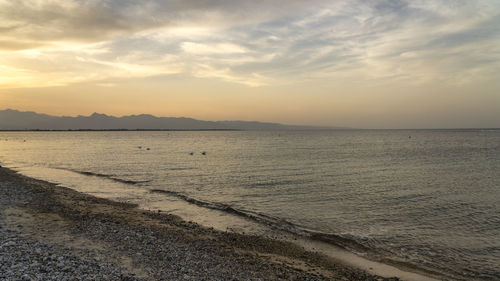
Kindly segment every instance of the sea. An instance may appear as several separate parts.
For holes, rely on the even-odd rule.
[[[30,176],[60,184],[80,191],[115,200],[137,203],[143,208],[174,213],[186,219],[236,232],[253,233],[257,225],[337,245],[361,256],[415,268],[454,280],[500,280],[500,129],[468,129],[464,130],[329,130],[307,131],[103,131],[35,132],[0,132],[0,164]]]

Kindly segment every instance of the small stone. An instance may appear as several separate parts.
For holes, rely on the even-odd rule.
[[[67,266],[62,269],[64,272],[70,272],[71,271],[71,267],[69,266]]]
[[[16,245],[17,244],[13,241],[9,241],[5,243],[1,246],[3,247],[7,247]]]

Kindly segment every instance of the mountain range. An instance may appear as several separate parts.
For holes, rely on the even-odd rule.
[[[64,116],[60,117],[32,112],[25,112],[9,109],[4,110],[0,110],[0,130],[304,130],[327,129],[348,129],[341,127],[325,127],[309,126],[287,125],[276,123],[270,123],[251,121],[206,121],[182,117],[158,117],[148,114],[132,115],[120,117],[111,116],[104,114],[94,113],[89,116],[80,116],[72,117]]]

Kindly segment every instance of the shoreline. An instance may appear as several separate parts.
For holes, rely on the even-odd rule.
[[[200,249],[191,249],[190,255],[205,254],[194,263],[204,263],[216,256],[221,260],[218,264],[223,264],[222,269],[212,273],[210,279],[230,279],[238,275],[248,276],[244,270],[227,273],[227,267],[234,268],[236,263],[238,268],[250,267],[251,275],[261,275],[266,280],[294,279],[309,280],[398,280],[403,276],[393,277],[383,277],[365,272],[372,269],[369,265],[363,268],[351,260],[357,256],[352,254],[350,263],[345,260],[332,258],[324,253],[313,252],[314,247],[308,249],[306,245],[262,237],[215,230],[192,222],[187,222],[174,215],[140,209],[134,204],[122,203],[96,197],[40,180],[27,177],[7,168],[0,168],[0,184],[3,190],[5,184],[9,183],[17,189],[26,191],[33,194],[33,199],[18,203],[2,211],[0,222],[8,228],[15,229],[19,223],[25,224],[20,233],[36,240],[42,241],[47,240],[32,230],[35,225],[38,230],[44,229],[51,234],[44,237],[77,237],[62,244],[73,247],[74,240],[83,239],[89,247],[105,243],[108,250],[127,262],[120,262],[117,266],[134,273],[137,278],[162,279],[162,274],[152,269],[146,270],[146,274],[139,268],[148,268],[151,264],[158,263],[160,268],[173,262],[183,263],[181,258],[164,260],[160,256],[146,262],[136,258],[114,242],[108,241],[110,237],[123,235],[123,227],[135,233],[147,230],[155,234],[153,240],[148,242],[157,245],[168,244],[175,237],[175,243],[184,242],[183,246],[192,244],[201,245]],[[97,221],[101,224],[99,228],[108,228],[112,225],[112,230],[104,231],[97,236],[93,234],[97,229],[88,223]],[[131,242],[130,248],[148,248],[144,241],[136,240]],[[54,216],[58,217],[58,224],[49,229],[39,222],[46,222],[49,226]],[[143,257],[155,256],[154,251],[139,255]],[[236,259],[244,257],[245,262],[234,262]],[[200,268],[196,267],[189,272],[195,274]],[[209,254],[205,253],[207,248],[213,249]],[[423,280],[433,280],[422,275]],[[413,277],[421,275],[409,273]],[[241,280],[255,279],[246,277]],[[226,273],[221,275],[217,275],[221,271]],[[185,279],[183,276],[173,279]],[[189,264],[182,267],[189,269]]]
[[[26,177],[6,168],[0,168],[0,188],[3,196],[0,223],[2,232],[14,233],[17,241],[25,239],[53,248],[61,247],[68,252],[65,256],[71,256],[82,251],[95,254],[96,259],[107,265],[115,266],[122,275],[127,277],[121,280],[159,280],[163,279],[184,280],[216,279],[225,280],[237,279],[244,280],[400,280],[396,278],[384,278],[366,273],[361,270],[337,263],[320,254],[308,252],[295,245],[253,236],[218,231],[185,221],[174,215],[151,212],[139,209],[133,204],[121,203],[95,197],[47,182]],[[3,264],[0,276],[21,278],[28,277],[32,280],[39,280],[35,276],[60,269],[56,266],[38,271],[16,272],[8,269],[19,268],[18,262],[8,268]],[[10,256],[12,250],[11,239],[0,246],[0,256]],[[29,265],[36,259],[36,255],[28,255],[23,260]],[[66,268],[64,272],[71,272],[72,268]],[[11,193],[17,193],[19,198],[15,198]],[[37,263],[43,265],[43,258]]]

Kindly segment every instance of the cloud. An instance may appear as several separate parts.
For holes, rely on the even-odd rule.
[[[3,34],[14,35],[18,38],[29,38],[44,41],[67,40],[93,42],[109,39],[118,36],[126,36],[144,30],[193,25],[224,26],[231,25],[235,23],[251,22],[278,14],[282,4],[287,4],[288,8],[293,8],[301,1],[287,1],[281,0],[267,5],[265,1],[213,1],[173,0],[169,1],[155,0],[136,1],[132,0],[1,0],[0,5],[0,16],[2,23],[0,30]]]
[[[169,21],[165,20],[161,21],[156,18],[146,17],[148,9],[153,9],[149,4],[141,5],[135,4],[131,1],[123,1],[123,7],[117,7],[117,4],[110,1],[88,1],[66,0],[21,0],[17,1],[0,1],[0,16],[3,22],[16,27],[6,32],[7,36],[14,35],[18,38],[37,40],[41,42],[48,41],[86,41],[95,42],[117,35],[130,33],[155,24],[165,25]]]
[[[179,0],[171,1],[149,0],[140,1],[126,0],[0,0],[0,57],[4,66],[3,73],[11,78],[8,84],[35,85],[50,78],[60,85],[88,80],[142,77],[174,73],[255,86],[314,80],[324,83],[335,81],[354,84],[364,82],[384,81],[388,83],[429,83],[433,81],[452,83],[463,83],[477,78],[488,79],[499,69],[500,37],[500,4],[496,1],[417,0],[411,1],[378,0],[374,1],[298,1],[285,0],[265,1]],[[7,69],[13,73],[7,75]]]
[[[263,86],[269,84],[270,79],[261,75],[257,73],[253,73],[245,75],[239,75],[234,73],[228,68],[222,68],[217,69],[212,67],[209,65],[198,64],[193,67],[192,73],[195,77],[206,78],[215,78],[223,80],[228,82],[237,83],[245,85],[252,87],[256,87]]]
[[[27,41],[20,41],[9,39],[11,40],[0,40],[0,50],[17,50],[30,49],[42,46],[39,42]]]
[[[240,54],[245,53],[248,51],[242,47],[235,44],[229,43],[205,44],[201,43],[189,42],[182,42],[181,47],[186,53],[200,55],[223,55]]]
[[[395,1],[352,1],[327,7],[310,15],[301,14],[284,20],[278,19],[273,22],[264,23],[246,34],[255,36],[241,40],[245,42],[263,42],[261,46],[248,49],[265,49],[270,45],[263,39],[268,33],[282,39],[277,43],[280,47],[272,51],[276,54],[274,60],[264,65],[252,65],[253,70],[262,67],[278,76],[306,79],[310,77],[319,77],[335,79],[340,77],[346,81],[346,73],[353,74],[348,80],[369,82],[374,79],[391,79],[387,82],[396,82],[395,78],[409,82],[438,80],[452,82],[464,69],[446,58],[453,57],[454,60],[467,60],[481,72],[483,67],[485,76],[490,73],[491,64],[484,64],[484,60],[474,58],[475,54],[471,50],[483,50],[490,55],[490,61],[499,61],[498,52],[493,49],[499,45],[497,28],[500,24],[497,18],[500,9],[485,5],[473,4],[464,1],[448,7],[449,1],[438,4],[425,1],[428,5],[414,6],[413,2]],[[418,56],[402,58],[401,54],[413,52]]]

